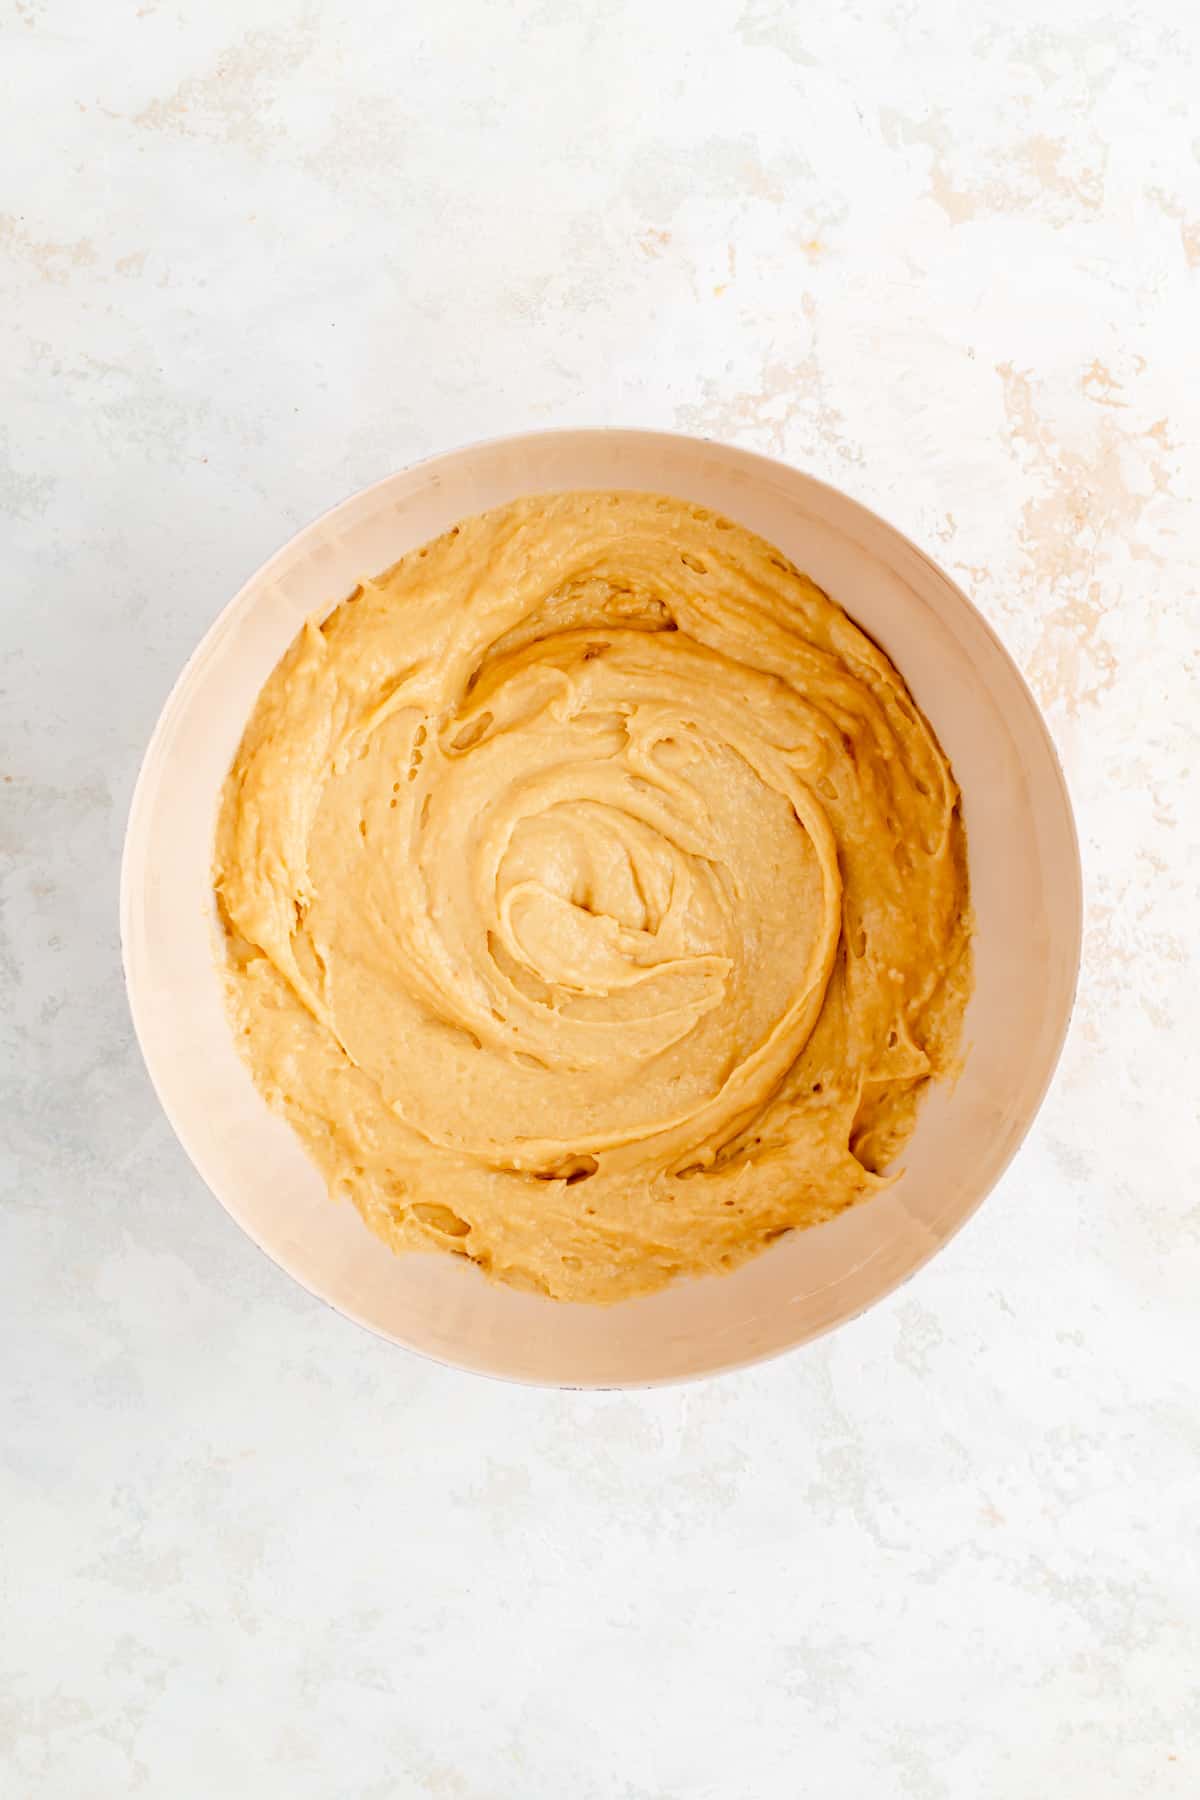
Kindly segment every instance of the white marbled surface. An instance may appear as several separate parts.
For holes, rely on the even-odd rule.
[[[1197,1151],[1200,156],[1196,9],[1179,4],[885,3],[281,0],[12,0],[0,13],[3,114],[3,752],[4,1206],[0,1221],[0,1790],[5,1796],[708,1800],[1123,1800],[1200,1794],[1200,1162]],[[1015,653],[1048,714],[1076,798],[1089,892],[1082,999],[1052,1098],[1004,1186],[929,1271],[838,1337],[756,1371],[683,1390],[591,1396],[509,1389],[420,1364],[306,1298],[244,1239],[191,1172],[149,1090],[127,1020],[118,958],[115,873],[139,753],[175,672],[225,599],[272,549],[330,501],[421,454],[495,432],[562,423],[650,424],[712,434],[789,458],[883,511],[957,574]]]

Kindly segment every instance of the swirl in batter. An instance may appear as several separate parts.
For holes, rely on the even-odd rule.
[[[763,540],[694,505],[638,493],[570,493],[530,498],[471,519],[407,557],[301,633],[262,690],[223,792],[213,874],[226,938],[230,1013],[257,1086],[290,1120],[328,1181],[393,1248],[450,1250],[506,1282],[571,1301],[612,1301],[734,1266],[788,1230],[825,1220],[883,1186],[928,1080],[951,1070],[970,983],[970,918],[964,835],[951,768],[893,665],[840,609]]]

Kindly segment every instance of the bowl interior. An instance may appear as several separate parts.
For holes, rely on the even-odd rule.
[[[122,880],[122,936],[131,1009],[147,1064],[169,1118],[201,1176],[250,1236],[309,1290],[387,1338],[451,1364],[513,1378],[573,1385],[628,1385],[684,1378],[743,1364],[801,1343],[861,1311],[923,1263],[971,1213],[1003,1171],[1035,1114],[1057,1058],[1072,1003],[1080,946],[1080,869],[1069,800],[1044,723],[1011,660],[958,588],[899,533],[843,495],[781,464],[712,443],[656,433],[600,431],[543,433],[459,450],[401,473],[350,499],[301,533],[248,583],[210,630],[172,691],[147,752],[130,815]],[[896,1186],[832,1222],[787,1238],[737,1271],[608,1308],[565,1305],[495,1287],[465,1261],[438,1254],[393,1257],[347,1205],[335,1205],[287,1127],[267,1111],[231,1043],[216,967],[209,864],[218,792],[259,689],[307,615],[328,613],[357,583],[465,516],[528,493],[580,487],[652,489],[713,507],[767,537],[842,604],[895,661],[950,757],[963,793],[976,917],[976,985],[965,1023],[966,1064],[957,1085],[928,1095]]]

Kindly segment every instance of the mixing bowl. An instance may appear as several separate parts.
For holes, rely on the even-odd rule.
[[[317,1297],[397,1344],[472,1371],[568,1386],[626,1386],[671,1381],[733,1368],[796,1346],[853,1317],[910,1275],[945,1243],[995,1184],[1031,1124],[1055,1067],[1072,1005],[1080,949],[1081,899],[1078,852],[1067,791],[1047,730],[1018,671],[986,623],[947,576],[903,536],[853,500],[790,467],[738,449],[666,433],[598,430],[551,432],[492,441],[442,455],[378,482],[300,532],[229,603],[191,658],[166,703],[144,758],[131,809],[122,872],[121,925],[129,1003],[148,1068],[167,1115],[200,1175],[249,1237]],[[327,613],[360,582],[466,516],[530,493],[575,488],[638,488],[677,496],[727,515],[771,541],[842,604],[894,661],[941,740],[962,789],[976,921],[975,990],[964,1024],[965,1064],[958,1082],[929,1092],[893,1187],[828,1223],[786,1237],[737,1271],[605,1308],[564,1304],[492,1284],[467,1260],[438,1254],[394,1257],[347,1203],[334,1203],[288,1127],[265,1107],[235,1049],[223,1005],[209,872],[219,789],[259,689],[307,616]]]

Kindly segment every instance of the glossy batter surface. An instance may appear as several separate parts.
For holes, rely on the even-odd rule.
[[[530,498],[467,521],[370,582],[296,640],[260,694],[222,797],[213,874],[226,938],[230,1013],[257,1086],[289,1119],[327,1179],[395,1249],[440,1249],[467,1256],[496,1278],[565,1299],[606,1302],[735,1265],[789,1229],[822,1221],[875,1191],[911,1129],[923,1085],[951,1069],[970,981],[970,912],[958,793],[946,759],[891,663],[837,606],[765,542],[700,508],[649,494],[573,493]]]

